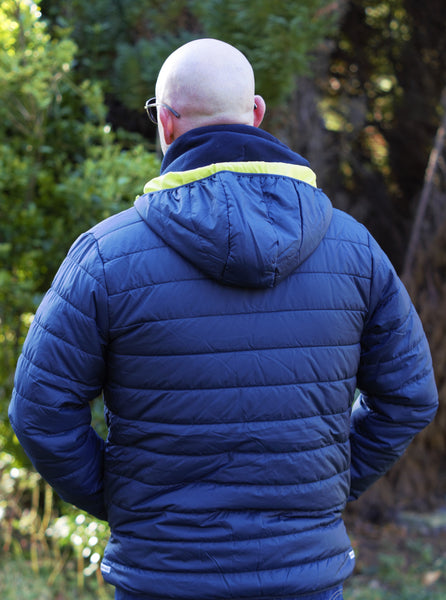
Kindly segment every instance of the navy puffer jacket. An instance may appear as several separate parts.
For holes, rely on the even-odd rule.
[[[104,578],[121,589],[155,599],[208,600],[273,598],[294,599],[333,587],[351,574],[355,560],[340,516],[348,499],[356,498],[394,463],[414,436],[436,414],[437,398],[428,346],[418,316],[388,260],[366,229],[330,204],[305,161],[265,132],[243,126],[195,129],[177,140],[166,154],[161,176],[149,183],[132,208],[97,225],[75,242],[36,314],[18,364],[9,417],[22,444],[38,469],[65,500],[111,523],[111,536],[102,565]],[[105,444],[90,427],[90,402],[103,391],[109,434]],[[353,405],[356,387],[362,392]]]

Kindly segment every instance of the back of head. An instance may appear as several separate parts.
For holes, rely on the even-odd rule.
[[[164,102],[174,107],[181,115],[182,126],[186,130],[197,126],[227,123],[235,123],[252,125],[254,100],[254,77],[253,70],[248,60],[239,50],[220,40],[207,38],[192,41],[179,48],[169,56],[161,68],[156,85],[156,94],[158,101]]]

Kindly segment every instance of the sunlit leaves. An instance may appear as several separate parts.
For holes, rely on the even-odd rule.
[[[8,50],[0,55],[0,209],[0,411],[0,446],[12,441],[6,415],[12,384],[15,363],[29,323],[22,315],[32,315],[49,285],[69,246],[80,233],[111,214],[131,205],[136,195],[141,193],[144,183],[158,172],[159,161],[147,152],[135,136],[125,151],[106,121],[106,111],[101,84],[87,80],[78,81],[73,71],[77,48],[66,32],[59,30],[57,39],[52,38],[35,4],[26,0],[5,0],[0,5],[0,45]]]

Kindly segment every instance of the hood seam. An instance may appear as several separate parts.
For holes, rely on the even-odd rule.
[[[270,196],[264,193],[263,192],[261,200],[264,202],[269,223],[274,233],[276,250],[274,254],[274,258],[272,262],[273,270],[273,286],[275,286],[277,282],[278,274],[278,262],[279,254],[278,250],[279,246],[279,237],[277,234],[277,230],[274,221],[271,216],[270,209]]]
[[[221,277],[224,281],[226,270],[227,272],[230,257],[231,255],[231,226],[229,214],[229,197],[227,192],[225,183],[221,177],[218,177],[221,186],[225,197],[226,207],[227,228],[228,232],[227,237],[227,251],[226,260]]]

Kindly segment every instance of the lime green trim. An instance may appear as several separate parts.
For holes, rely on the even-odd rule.
[[[228,162],[212,164],[202,167],[182,172],[169,172],[153,179],[146,184],[144,188],[144,193],[147,193],[176,188],[205,178],[220,172],[227,171],[249,174],[260,174],[279,175],[289,177],[309,184],[316,188],[316,175],[309,167],[284,163],[255,161],[248,162]]]

